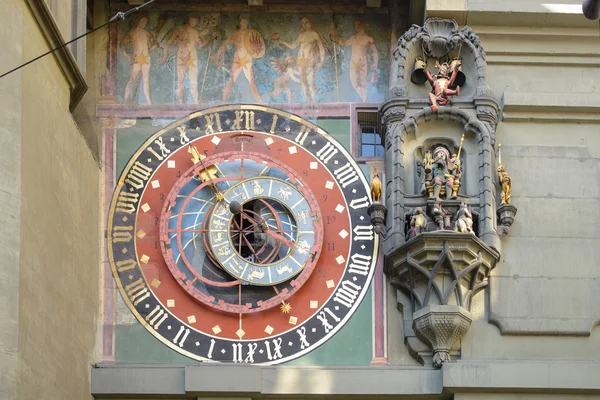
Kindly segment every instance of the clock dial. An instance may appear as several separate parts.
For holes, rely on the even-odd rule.
[[[114,275],[124,299],[136,317],[155,337],[182,354],[200,360],[273,364],[293,359],[314,349],[335,334],[353,314],[368,289],[376,258],[377,241],[367,210],[371,202],[367,183],[357,166],[342,146],[319,128],[293,115],[259,106],[237,105],[220,107],[196,113],[153,135],[129,161],[116,188],[109,219],[109,253]]]

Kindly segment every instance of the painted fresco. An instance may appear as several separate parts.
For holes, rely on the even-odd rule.
[[[185,13],[157,12],[138,16],[129,24],[120,24],[118,29],[117,80],[117,96],[122,104],[182,104],[247,102],[256,103],[297,103],[380,102],[384,100],[387,83],[389,52],[389,23],[387,15],[356,15],[259,13],[253,14],[227,13]]]

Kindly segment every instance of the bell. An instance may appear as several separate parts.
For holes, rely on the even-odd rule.
[[[422,58],[418,57],[415,61],[415,66],[410,79],[413,84],[419,85],[423,84],[427,81],[427,77],[425,73],[426,64],[424,60]]]
[[[594,20],[599,18],[600,12],[600,0],[584,0],[582,6],[582,10],[584,15],[587,19]]]
[[[454,58],[450,65],[450,71],[454,71],[456,68],[458,72],[453,85],[452,84],[452,88],[454,88],[458,86],[462,87],[465,85],[466,81],[466,77],[464,73],[462,71],[462,64],[460,64],[461,60],[458,58]]]

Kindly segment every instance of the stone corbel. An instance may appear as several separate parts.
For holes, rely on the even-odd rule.
[[[435,368],[440,368],[444,362],[449,361],[453,344],[462,338],[469,328],[471,321],[470,311],[473,297],[481,290],[487,287],[489,274],[500,258],[499,253],[485,244],[473,234],[443,231],[423,232],[386,256],[384,272],[388,275],[391,284],[399,290],[404,298],[408,299],[408,304],[403,304],[402,308],[405,315],[405,341],[414,357],[424,364],[429,359]],[[428,350],[417,342],[417,338],[432,350]]]

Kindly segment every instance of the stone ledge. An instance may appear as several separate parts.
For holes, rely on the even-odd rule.
[[[388,367],[357,368],[347,367],[266,367],[243,365],[210,364],[194,366],[161,366],[155,365],[102,365],[91,369],[91,393],[96,399],[100,399],[141,395],[151,397],[182,398],[191,395],[206,394],[249,397],[260,400],[264,396],[271,397],[294,396],[309,397],[338,396],[345,399],[367,395],[373,395],[377,397],[410,398],[448,398],[442,394],[442,371],[423,368],[407,369]]]
[[[83,76],[75,59],[67,47],[64,47],[52,53],[70,88],[70,101],[69,108],[71,112],[76,108],[88,88],[87,84]],[[53,17],[44,0],[25,0],[26,3],[40,29],[42,35],[48,44],[49,50],[55,48],[64,44],[65,42],[59,29],[55,22]]]
[[[477,360],[464,360],[444,365],[443,374],[444,389],[454,393],[465,392],[504,392],[564,393],[585,394],[600,393],[600,362],[539,361],[523,361],[515,360],[499,361]]]
[[[267,367],[236,365],[212,364],[194,366],[184,365],[101,365],[91,369],[91,393],[97,399],[144,397],[157,398],[181,399],[200,394],[247,398],[251,399],[300,397],[305,398],[364,398],[365,394],[372,398],[417,399],[449,399],[456,393],[547,393],[600,394],[600,362],[509,360],[464,360],[444,364],[442,371],[423,368],[374,367]]]
[[[600,120],[600,100],[592,93],[524,93],[504,92],[501,102],[502,116],[502,121],[506,122],[511,121],[542,121],[553,122],[566,121],[591,122]]]

